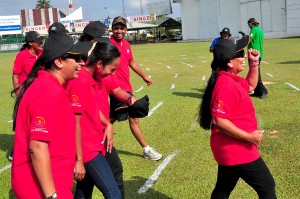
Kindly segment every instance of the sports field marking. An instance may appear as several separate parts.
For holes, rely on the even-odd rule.
[[[289,86],[298,91],[300,90],[299,88],[287,82],[284,83],[288,85],[289,85]]]
[[[208,61],[202,60],[199,61],[205,63]]]
[[[267,64],[268,64],[268,62],[262,61],[261,60],[262,63]]]
[[[134,92],[138,92],[142,90],[144,87],[142,85],[140,88],[134,91]]]
[[[256,112],[256,116],[258,124],[258,130],[263,130],[264,126],[264,121],[262,115],[261,115],[257,113]]]
[[[266,73],[268,76],[273,77],[273,75],[269,73]]]
[[[151,61],[149,60],[143,60],[147,62],[147,61]]]
[[[174,78],[177,78],[178,76],[178,74],[176,74],[175,73]]]
[[[14,120],[9,120],[8,123],[12,123],[13,121]]]
[[[147,117],[149,117],[153,114],[155,110],[159,108],[163,103],[164,102],[159,102],[157,105],[150,110]]]
[[[160,65],[163,63],[156,63]]]
[[[143,64],[139,64],[141,66],[145,66]]]
[[[175,84],[172,84],[170,90],[171,88],[171,90],[175,88]]]
[[[8,165],[7,165],[0,169],[0,173],[1,173],[6,170],[10,168],[11,168],[11,164],[10,164]]]
[[[189,65],[187,66],[194,67],[194,66],[190,64],[186,64]]]
[[[169,69],[171,69],[173,68],[169,66],[165,66]]]
[[[203,82],[205,80],[205,76],[203,76],[202,79]]]
[[[147,76],[150,78],[151,78],[151,75]]]
[[[194,130],[198,123],[197,120],[198,122],[198,117],[195,117],[194,122],[193,122],[188,130],[188,132],[190,132]]]
[[[184,62],[179,62],[182,64],[186,65],[186,63]]]
[[[148,69],[147,67],[146,70],[150,71],[149,67]]]
[[[153,173],[140,189],[138,191],[139,194],[145,193],[157,180],[160,175],[165,168],[170,162],[177,154],[180,151],[174,151],[163,160],[163,161]]]
[[[162,58],[160,59],[164,60],[166,60],[168,59]]]

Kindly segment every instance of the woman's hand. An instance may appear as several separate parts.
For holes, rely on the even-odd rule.
[[[259,51],[251,48],[248,50],[248,56],[250,64],[249,63],[250,67],[255,67],[259,65],[259,55],[260,55]]]
[[[114,145],[114,138],[112,124],[109,123],[104,131],[104,136],[102,141],[101,144],[104,144],[106,140],[107,147],[106,145],[107,152],[110,152],[111,154],[111,151]]]
[[[74,176],[75,180],[80,181],[84,178],[86,171],[84,167],[83,162],[82,160],[76,160],[75,168],[74,172]]]

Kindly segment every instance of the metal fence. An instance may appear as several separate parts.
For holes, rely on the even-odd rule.
[[[25,41],[24,42],[24,38],[10,38],[8,39],[4,39],[0,40],[0,53],[14,52],[19,51],[20,47],[21,48]]]

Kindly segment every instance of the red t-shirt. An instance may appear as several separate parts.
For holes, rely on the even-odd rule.
[[[248,83],[245,79],[233,74],[223,71],[218,72],[218,76],[215,87],[212,94],[211,108],[212,116],[218,118],[222,118],[230,120],[234,125],[243,130],[250,133],[257,129],[257,122],[254,107],[248,93],[250,87]],[[211,130],[211,146],[215,159],[220,165],[227,166],[248,163],[258,159],[260,155],[255,144],[248,142],[239,140],[222,132],[214,125]]]
[[[112,93],[114,89],[119,88],[118,80],[116,79],[115,75],[112,74],[108,76],[99,80],[99,86],[101,90],[100,104],[100,108],[102,112],[107,119],[109,119],[110,110],[109,99],[109,94],[113,94]]]
[[[82,68],[79,73],[79,77],[70,81],[67,87],[67,91],[70,97],[71,105],[75,114],[81,114],[81,120],[80,124],[81,128],[81,137],[83,158],[83,162],[85,163],[96,157],[101,151],[104,156],[105,152],[104,144],[101,144],[104,136],[103,131],[104,127],[101,121],[99,112],[100,110],[100,105],[99,101],[100,97],[100,91],[97,83],[86,69]]]
[[[125,91],[130,92],[132,92],[132,87],[130,83],[130,79],[129,62],[134,59],[133,58],[131,47],[129,43],[124,39],[123,38],[121,42],[117,42],[113,37],[110,37],[110,41],[118,48],[121,54],[120,59],[120,64],[115,71],[115,75],[117,78],[119,82],[120,88],[121,88]]]
[[[12,163],[11,179],[14,192],[18,198],[44,198],[44,195],[37,179],[32,165],[29,148],[29,144],[30,140],[37,140],[47,142],[50,155],[52,175],[59,198],[64,198],[69,199],[73,198],[72,193],[73,179],[76,156],[75,125],[75,118],[67,95],[62,85],[49,72],[43,71],[39,71],[38,76],[32,84],[27,90],[20,103],[16,120],[16,127],[14,145],[14,155]]]
[[[12,71],[15,75],[16,74],[20,75],[19,80],[20,84],[21,84],[25,81],[31,70],[38,57],[32,55],[28,49],[29,48],[27,48],[22,51],[19,52],[16,57],[14,62],[14,66]],[[39,57],[42,53],[42,51],[40,51],[39,50],[38,55]]]

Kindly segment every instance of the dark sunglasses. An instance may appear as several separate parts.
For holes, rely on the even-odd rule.
[[[245,56],[245,52],[246,51],[243,50],[239,51],[233,54],[233,55],[232,59],[237,58],[244,58]]]
[[[64,59],[73,59],[76,61],[74,62],[80,63],[82,60],[82,56],[81,55],[71,54],[66,54],[61,57]]]

